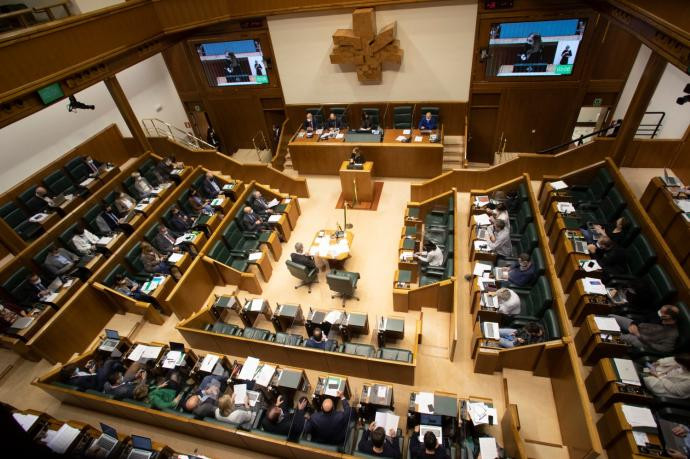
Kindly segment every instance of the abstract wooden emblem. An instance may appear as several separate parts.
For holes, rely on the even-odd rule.
[[[386,25],[377,35],[375,12],[373,8],[361,8],[353,11],[353,29],[338,29],[333,35],[334,47],[330,56],[331,64],[355,64],[359,81],[369,83],[380,83],[382,79],[382,63],[387,62],[400,64],[403,56],[403,51],[399,46],[399,40],[396,40],[396,22]]]

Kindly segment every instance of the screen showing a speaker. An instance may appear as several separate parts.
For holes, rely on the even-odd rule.
[[[487,77],[558,76],[572,74],[578,50],[583,37],[587,19],[560,19],[543,21],[499,23],[491,25],[486,72]]]
[[[265,63],[259,40],[239,40],[232,41],[205,43],[196,45],[196,50],[199,56],[208,84],[213,87],[269,84]]]

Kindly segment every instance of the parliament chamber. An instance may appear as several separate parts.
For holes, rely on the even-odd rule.
[[[24,0],[0,5],[0,145],[0,400],[5,437],[12,449],[36,457],[182,458],[389,458],[517,459],[690,457],[690,106],[690,26],[684,3],[633,0],[501,1],[450,0],[286,1],[225,2],[216,0]]]

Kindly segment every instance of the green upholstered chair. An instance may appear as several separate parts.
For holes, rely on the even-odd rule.
[[[311,284],[318,283],[318,268],[310,268],[304,265],[294,262],[290,260],[286,260],[286,264],[291,275],[301,280],[301,283],[294,287],[296,289],[303,286],[308,286],[308,293],[311,293]]]
[[[571,185],[568,189],[568,194],[574,198],[576,202],[595,202],[601,200],[615,184],[615,183],[610,173],[605,167],[601,167],[597,172],[591,182],[586,185]]]
[[[515,290],[520,297],[521,305],[521,309],[520,314],[513,317],[527,320],[538,320],[543,317],[544,311],[551,307],[553,303],[553,297],[550,284],[548,280],[545,276],[541,276],[537,280],[534,286],[528,290]]]
[[[411,129],[413,120],[412,119],[413,114],[412,111],[413,107],[408,105],[406,106],[397,106],[393,108],[393,127],[396,129]]]
[[[368,344],[364,344],[349,342],[343,344],[338,348],[338,352],[339,352],[351,355],[355,355],[365,357],[373,357],[375,353],[375,348]]]
[[[356,286],[361,274],[354,272],[349,272],[341,270],[332,270],[327,275],[327,282],[331,290],[337,293],[331,296],[331,298],[339,297],[343,299],[343,307],[347,299],[353,298],[359,301],[359,298],[355,294]]]
[[[374,356],[379,359],[395,361],[411,363],[413,359],[413,355],[410,350],[386,347],[382,347],[377,350]]]
[[[21,193],[18,197],[19,202],[23,204],[31,213],[37,213],[46,210],[48,206],[47,202],[42,199],[36,198],[35,191],[38,186],[33,186]]]

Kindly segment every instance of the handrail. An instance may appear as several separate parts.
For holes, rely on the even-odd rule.
[[[621,119],[612,123],[611,125],[586,135],[582,135],[575,139],[570,140],[556,146],[541,150],[536,153],[541,154],[549,153],[569,145],[573,143],[577,143],[587,138],[596,136],[613,128],[619,127],[622,123]]]
[[[148,137],[166,137],[175,142],[196,150],[217,150],[216,147],[197,137],[171,124],[156,118],[142,119],[142,124]]]
[[[657,111],[651,112],[645,112],[644,115],[649,115],[647,114],[656,115],[661,115],[657,123],[655,124],[646,124],[640,123],[637,130],[635,134],[637,136],[650,136],[650,139],[654,139],[663,123],[666,113],[662,111]]]
[[[285,159],[285,155],[282,153],[282,149],[284,141],[286,128],[290,118],[286,118],[281,125],[280,132],[275,154],[271,161],[271,165],[275,168],[279,170],[283,169]]]

